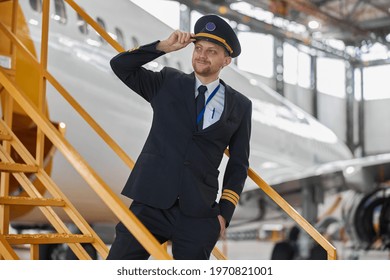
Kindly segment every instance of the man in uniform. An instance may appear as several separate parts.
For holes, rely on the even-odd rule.
[[[133,199],[130,209],[161,243],[171,240],[174,259],[208,259],[219,237],[229,224],[243,188],[247,176],[252,107],[249,99],[229,86],[219,78],[220,71],[230,63],[231,59],[240,55],[241,49],[237,36],[228,23],[216,15],[205,15],[196,22],[194,34],[176,30],[166,40],[158,41],[117,55],[111,61],[111,66],[116,75],[131,89],[150,103],[154,113],[150,133],[124,188],[122,194]],[[108,259],[147,259],[150,255],[120,222],[116,227],[116,237],[109,253]],[[186,47],[194,42],[192,61],[194,72],[187,74],[167,66],[157,73],[146,69],[143,65],[167,53],[171,53]],[[220,199],[217,203],[219,167],[226,147],[229,147],[230,157],[226,167]]]

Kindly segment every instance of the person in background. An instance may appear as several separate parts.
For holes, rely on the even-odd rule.
[[[273,249],[271,256],[271,260],[291,260],[298,259],[299,257],[299,251],[298,244],[297,244],[299,236],[300,230],[297,226],[294,225],[290,230],[289,235],[287,239],[276,243]]]

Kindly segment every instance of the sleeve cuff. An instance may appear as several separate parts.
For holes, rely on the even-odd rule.
[[[229,225],[236,207],[238,203],[239,197],[237,193],[233,191],[228,189],[224,189],[221,198],[219,202],[220,210],[221,215],[225,218],[227,227]]]

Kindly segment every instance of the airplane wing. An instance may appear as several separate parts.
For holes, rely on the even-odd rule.
[[[293,195],[300,195],[302,186],[322,187],[326,191],[331,191],[353,190],[359,193],[369,193],[381,184],[390,181],[390,153],[386,154],[382,154],[351,159],[331,162],[306,168],[286,170],[282,173],[278,173],[274,175],[270,172],[263,174],[260,170],[259,174],[264,176],[266,182],[273,187],[289,202],[295,202],[294,205],[299,204],[297,199],[293,199]],[[258,186],[249,183],[245,190],[249,192],[258,189]]]

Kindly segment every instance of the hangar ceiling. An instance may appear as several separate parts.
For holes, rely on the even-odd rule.
[[[389,52],[390,46],[390,0],[384,0],[263,0],[247,0],[243,1],[231,0],[178,0],[183,4],[202,13],[216,13],[230,20],[239,23],[238,28],[250,31],[267,33],[291,43],[307,46],[326,55],[347,59],[351,61],[361,62],[362,54],[369,53],[374,45],[379,45]],[[388,57],[375,62],[379,64],[390,63]]]

